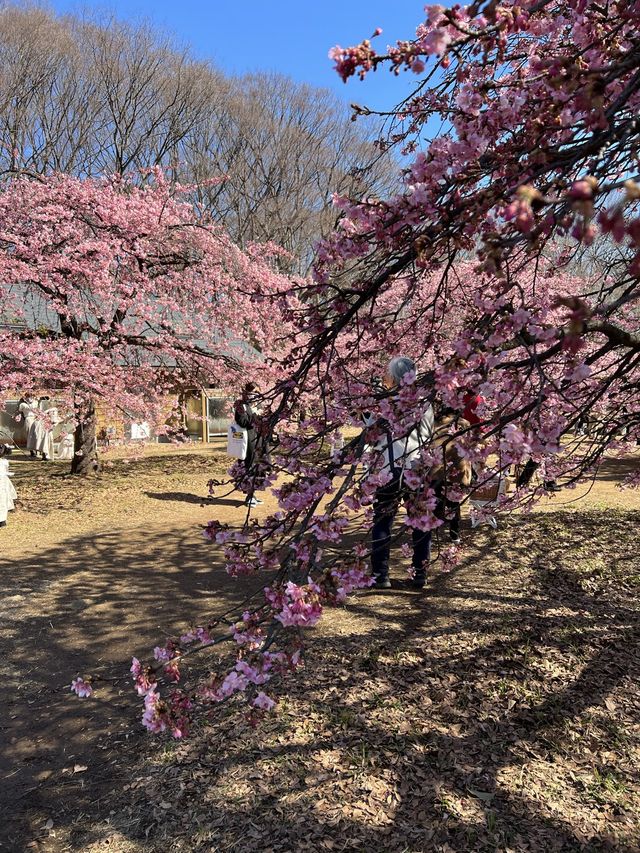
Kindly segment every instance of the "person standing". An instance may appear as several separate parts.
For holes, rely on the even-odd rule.
[[[38,401],[33,392],[27,391],[20,400],[18,406],[18,414],[26,435],[26,445],[31,457],[36,457],[36,435],[33,429],[35,423],[38,418],[38,412],[39,408]]]
[[[33,437],[31,442],[36,455],[41,453],[42,461],[50,461],[53,457],[53,435],[52,410],[48,410],[49,396],[42,396],[38,402],[38,405],[36,418],[31,427]]]
[[[435,423],[432,445],[432,452],[436,461],[430,473],[430,479],[438,501],[435,515],[444,522],[448,522],[450,540],[455,544],[460,543],[461,506],[458,501],[451,500],[448,493],[462,487],[468,487],[472,481],[472,468],[470,463],[461,457],[451,438],[455,433],[468,430],[472,424],[464,417],[457,417],[452,409],[444,409]]]
[[[470,426],[475,426],[483,420],[478,416],[477,411],[478,407],[484,403],[484,398],[480,395],[475,393],[471,390],[467,390],[464,396],[463,401],[464,409],[463,407],[462,417],[467,421]]]
[[[257,385],[251,381],[244,385],[241,396],[234,404],[234,419],[237,425],[247,431],[247,449],[244,461],[245,469],[249,484],[249,488],[245,502],[247,506],[254,507],[263,502],[255,496],[255,487],[253,478],[255,474],[254,467],[257,460],[258,425],[259,417],[257,412],[254,408]]]
[[[403,474],[419,459],[421,448],[431,440],[434,424],[434,415],[432,405],[428,404],[419,423],[406,433],[395,436],[389,424],[383,420],[378,422],[384,433],[374,448],[383,456],[383,469],[391,472],[391,480],[384,485],[378,487],[374,496],[373,513],[371,564],[376,589],[388,589],[392,586],[389,577],[389,566],[392,525],[402,500],[406,501],[409,493]],[[412,534],[413,553],[412,558],[413,577],[410,584],[417,589],[424,587],[431,549],[431,530],[424,531],[413,527]],[[415,363],[408,357],[396,357],[390,361],[383,381],[386,390],[398,390],[401,386],[403,377],[416,369]]]
[[[0,528],[6,527],[7,522],[8,512],[14,509],[17,496],[16,491],[10,478],[12,475],[9,470],[9,464],[8,459],[4,458],[7,451],[6,445],[0,445]]]

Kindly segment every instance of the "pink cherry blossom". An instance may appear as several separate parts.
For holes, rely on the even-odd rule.
[[[81,677],[76,677],[71,684],[71,690],[76,693],[78,697],[83,698],[90,697],[93,693],[93,689],[90,682]]]
[[[253,706],[266,711],[272,710],[275,706],[276,702],[263,692],[261,690],[252,701]]]

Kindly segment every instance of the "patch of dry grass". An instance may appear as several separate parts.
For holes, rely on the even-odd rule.
[[[254,730],[239,709],[221,708],[209,724],[183,745],[142,736],[130,706],[130,686],[122,681],[81,723],[85,749],[53,773],[18,801],[23,812],[20,840],[46,851],[162,852],[367,850],[400,853],[490,851],[635,851],[640,833],[640,720],[638,616],[640,502],[637,494],[616,490],[622,464],[609,462],[586,499],[566,505],[563,493],[549,500],[544,512],[508,518],[497,530],[465,531],[463,559],[451,575],[434,571],[424,595],[394,589],[390,594],[361,593],[312,632],[304,672],[280,684],[280,711]],[[160,612],[167,627],[191,616],[201,577],[207,577],[207,593],[197,604],[214,610],[234,595],[228,581],[210,573],[211,555],[198,544],[195,526],[213,510],[179,497],[199,492],[218,461],[203,450],[180,466],[162,457],[129,473],[116,468],[108,482],[76,486],[92,490],[92,502],[139,499],[141,516],[111,511],[117,527],[106,537],[100,521],[69,554],[69,529],[54,528],[65,511],[53,507],[55,489],[29,484],[30,516],[46,512],[55,583],[16,606],[16,632],[41,630],[31,610],[64,607],[65,596],[97,594],[86,614],[84,635],[63,635],[69,645],[91,642],[85,657],[103,655],[121,661],[136,630],[151,642]],[[123,611],[120,637],[112,621],[129,591],[134,608]],[[30,556],[21,580],[36,585],[36,559]],[[46,692],[46,673],[36,660],[31,677]],[[221,503],[214,514],[232,519],[238,507]],[[88,755],[86,771],[72,772],[79,755]],[[45,731],[51,698],[39,710]],[[51,830],[44,822],[59,805]],[[79,750],[70,728],[68,744]],[[164,538],[155,530],[170,525]],[[146,493],[174,496],[159,500]]]

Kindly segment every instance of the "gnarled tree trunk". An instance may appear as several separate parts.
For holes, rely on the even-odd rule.
[[[71,467],[71,474],[86,474],[93,470],[97,470],[98,465],[96,433],[96,415],[95,404],[93,400],[80,416],[74,434],[74,455]]]

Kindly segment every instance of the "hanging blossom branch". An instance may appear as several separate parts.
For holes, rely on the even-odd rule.
[[[219,635],[234,638],[236,654],[215,661],[205,653],[212,636],[202,627],[157,651],[154,670],[177,677],[178,662],[193,643],[205,652],[182,686],[166,684],[142,668],[133,672],[140,692],[145,693],[145,726],[182,736],[191,717],[235,696],[247,697],[253,717],[274,706],[265,685],[300,666],[303,630],[318,623],[324,609],[370,583],[368,534],[376,489],[389,480],[378,444],[384,432],[406,437],[433,405],[437,427],[432,440],[425,438],[412,468],[406,471],[408,528],[437,531],[444,522],[435,487],[438,480],[448,499],[463,503],[516,468],[528,472],[491,513],[530,508],[543,491],[534,471],[568,489],[589,482],[605,454],[627,452],[640,436],[640,368],[638,299],[640,294],[640,163],[640,8],[629,0],[606,5],[565,0],[520,4],[491,2],[446,8],[431,5],[413,37],[377,54],[368,40],[352,48],[333,48],[331,55],[343,80],[383,69],[417,74],[416,90],[396,112],[383,146],[398,146],[408,159],[400,192],[390,198],[333,199],[340,218],[335,233],[319,245],[312,280],[276,297],[294,331],[279,365],[280,377],[263,395],[263,434],[279,436],[276,450],[262,458],[248,479],[238,466],[231,471],[240,489],[270,488],[278,509],[259,522],[249,517],[239,529],[212,520],[206,534],[223,552],[229,574],[265,576],[265,594]],[[412,355],[420,369],[392,394],[375,383],[390,357]],[[461,463],[475,467],[478,481],[465,486],[458,475]],[[474,425],[462,417],[470,394],[479,397]],[[335,436],[348,427],[354,436],[341,450]],[[586,437],[576,427],[588,419],[592,428]],[[448,569],[456,557],[441,552],[441,560]]]

